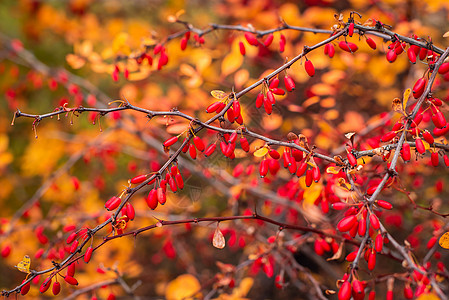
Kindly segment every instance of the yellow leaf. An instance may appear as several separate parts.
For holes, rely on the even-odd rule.
[[[29,256],[27,255],[25,255],[22,260],[16,266],[17,269],[22,272],[26,273],[30,273],[30,265],[31,261]]]
[[[247,295],[251,288],[252,288],[254,280],[252,278],[248,277],[247,277],[243,279],[242,280],[239,286],[233,290],[233,296],[237,297],[239,298],[232,298],[234,299],[238,299]]]
[[[254,152],[254,156],[257,157],[261,157],[265,156],[268,152],[268,148],[267,147],[263,147],[259,149]]]
[[[128,34],[122,32],[117,35],[113,41],[112,45],[112,49],[114,53],[122,53],[127,55],[130,54],[131,51],[128,45]]]
[[[339,167],[335,167],[331,166],[329,167],[328,167],[326,172],[329,174],[338,174],[340,172],[340,168]]]
[[[444,233],[442,236],[441,236],[439,240],[439,244],[442,248],[447,249],[449,249],[449,232]]]
[[[221,72],[223,77],[225,77],[239,69],[243,62],[243,56],[238,52],[230,52],[223,60],[221,66]]]
[[[212,90],[211,93],[212,96],[217,99],[221,99],[220,100],[226,97],[226,93],[220,90]]]
[[[403,97],[402,106],[404,113],[405,111],[405,110],[407,106],[407,102],[408,102],[411,91],[411,89],[409,88],[404,92]]]
[[[417,298],[415,299],[418,300],[440,300],[440,298],[436,295],[432,293],[425,293],[427,294],[422,294]]]
[[[213,246],[219,249],[223,249],[224,248],[226,243],[223,235],[218,226],[218,224],[214,234],[213,239]]]
[[[449,31],[445,32],[443,36],[444,38],[449,37]]]
[[[193,275],[188,274],[184,274],[179,276],[175,279],[173,281],[169,282],[166,288],[165,294],[165,298],[169,300],[194,299],[201,298],[201,294],[199,293],[201,286],[199,282]]]
[[[70,67],[74,69],[79,69],[84,66],[84,65],[86,61],[85,59],[73,54],[67,54],[66,56],[66,60]]]

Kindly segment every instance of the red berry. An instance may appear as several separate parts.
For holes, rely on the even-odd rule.
[[[406,162],[410,161],[411,157],[410,145],[406,142],[405,142],[402,147],[401,152],[401,156],[404,161],[405,162]]]
[[[73,277],[75,273],[75,263],[70,263],[67,268],[67,275]]]
[[[392,204],[386,201],[382,200],[377,200],[376,203],[379,207],[389,210],[391,210],[393,206],[392,205]]]
[[[212,144],[209,146],[208,147],[205,151],[204,154],[206,157],[212,155],[216,148],[216,144],[214,144],[216,143]]]
[[[78,285],[78,281],[74,278],[75,277],[69,276],[68,275],[64,277],[64,280],[71,285]]]
[[[413,48],[411,47],[409,47],[407,51],[407,55],[411,63],[415,64],[416,62],[416,55]]]
[[[370,214],[369,220],[371,225],[374,230],[378,230],[380,228],[380,224],[378,219],[376,215],[374,214]]]
[[[295,88],[295,84],[294,80],[289,76],[287,74],[284,78],[284,83],[287,90],[288,91],[290,92],[294,90]]]
[[[449,62],[446,62],[442,64],[438,70],[438,73],[443,74],[447,74],[445,73],[449,72]]]
[[[244,43],[240,41],[239,44],[239,50],[242,56],[244,56],[246,53],[246,51]]]
[[[171,146],[177,142],[178,141],[178,137],[177,136],[173,136],[175,137],[172,137],[166,140],[163,144],[164,147],[167,148]]]
[[[354,155],[350,152],[348,152],[347,154],[348,162],[352,165],[350,166],[356,167],[357,165],[357,160]]]
[[[382,136],[381,139],[382,142],[388,142],[392,140],[396,135],[396,132],[395,131],[391,131],[387,133]]]
[[[84,259],[85,263],[89,263],[89,262],[91,259],[92,254],[93,250],[92,246],[91,246],[89,247],[88,247],[84,256]]]
[[[266,38],[264,41],[264,43],[265,47],[269,47],[271,44],[274,38],[273,34],[271,32]]]
[[[258,45],[258,41],[254,34],[249,32],[245,32],[244,37],[245,35],[245,38],[248,42],[250,45],[256,46]]]
[[[338,300],[349,300],[351,297],[351,284],[349,281],[345,281],[340,288],[339,292],[338,293]]]
[[[377,47],[375,41],[371,38],[367,38],[366,41],[370,48],[371,47],[374,51]]]
[[[357,221],[357,217],[355,215],[351,215],[346,217],[345,217],[342,219],[340,221],[337,226],[338,230],[341,232],[346,232],[350,230],[354,225]]]
[[[439,159],[438,152],[432,152],[431,155],[431,162],[434,167],[437,167],[439,164]]]
[[[166,201],[166,194],[163,188],[161,187],[160,186],[157,190],[157,198],[158,202],[162,205],[164,205]]]
[[[48,277],[42,284],[39,289],[40,293],[44,293],[48,290],[50,286],[52,281],[51,277]]]
[[[54,282],[52,288],[52,292],[55,296],[59,294],[61,289],[60,283],[58,282]]]
[[[315,75],[315,69],[311,61],[310,60],[306,60],[306,61],[304,65],[306,71],[309,76],[312,77]]]
[[[200,151],[203,152],[205,150],[205,146],[203,142],[200,137],[196,136],[193,139],[193,143],[194,143],[196,148]]]
[[[423,154],[424,154],[426,150],[423,142],[420,138],[417,138],[415,141],[416,149],[418,153]]]
[[[29,282],[24,285],[22,287],[20,291],[21,295],[25,295],[29,292],[31,284],[31,282]],[[23,282],[22,283],[26,281],[27,280],[23,280]]]
[[[187,46],[188,41],[189,40],[185,37],[181,39],[180,43],[180,47],[183,52],[185,50]]]
[[[137,184],[141,183],[146,180],[147,175],[145,173],[144,175],[140,175],[133,177],[130,181],[131,184]]]
[[[66,244],[71,244],[76,238],[77,237],[77,233],[75,232],[71,233],[68,237],[66,241],[68,243]]]
[[[423,76],[422,78],[419,78],[415,83],[412,92],[415,99],[417,99],[423,94],[426,84],[426,80]]]
[[[355,53],[358,49],[358,46],[356,44],[349,42],[344,41],[340,41],[339,44],[339,46],[342,50],[353,53],[354,51]]]
[[[149,193],[148,197],[146,198],[146,202],[149,207],[153,210],[156,209],[156,208],[158,204],[157,192],[156,189],[152,189]]]
[[[354,30],[354,24],[353,22],[351,23],[350,24],[348,28],[348,36],[351,37],[353,36]]]
[[[306,186],[309,187],[312,185],[313,181],[313,171],[311,169],[307,169],[309,170],[306,170],[306,174],[305,181]]]

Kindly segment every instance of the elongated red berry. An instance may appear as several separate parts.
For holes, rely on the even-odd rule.
[[[354,24],[353,22],[351,23],[350,24],[348,28],[348,36],[351,37],[353,36],[354,30]]]
[[[131,184],[137,184],[141,183],[146,180],[147,175],[145,174],[141,175],[139,175],[132,178],[130,181]]]
[[[272,111],[272,103],[267,99],[269,98],[264,98],[263,101],[264,108],[267,114],[270,115],[271,115]],[[274,96],[273,97],[274,99]]]
[[[446,120],[444,115],[441,111],[437,111],[432,117],[432,120],[435,126],[440,129],[446,126]]]
[[[157,190],[157,198],[158,202],[162,205],[164,205],[166,201],[166,194],[163,188],[161,187],[160,186]]]
[[[21,295],[25,295],[29,292],[31,284],[31,281],[22,286],[21,290],[20,291]],[[26,281],[27,280],[23,280],[23,282],[22,283]]]
[[[426,150],[425,151],[425,147],[423,141],[419,138],[418,137],[415,141],[416,149],[418,153],[423,154],[424,154]]]
[[[412,92],[415,99],[419,98],[423,93],[426,85],[426,80],[423,76],[422,78],[419,78],[415,83]]]
[[[90,263],[88,262],[92,259],[91,258],[93,251],[93,247],[91,246],[89,247],[88,247],[85,253],[84,258],[84,262],[86,263]]]
[[[273,89],[278,88],[280,81],[277,77],[275,78],[271,81],[269,85],[269,89]]]
[[[350,152],[348,152],[347,154],[348,162],[352,165],[350,166],[356,167],[357,165],[357,160],[354,155]]]
[[[366,232],[366,220],[363,216],[358,224],[358,226],[357,230],[358,234],[360,237],[364,237],[364,236]]]
[[[68,265],[67,270],[67,274],[68,276],[72,276],[73,277],[75,273],[75,263],[72,263]]]
[[[447,74],[445,73],[449,72],[449,62],[446,62],[442,64],[438,70],[438,73],[443,74]]]
[[[411,63],[415,64],[416,62],[416,55],[413,48],[411,47],[409,47],[407,51],[407,55]]]
[[[410,161],[411,157],[410,145],[409,144],[405,142],[402,147],[401,152],[401,156],[404,161],[405,162],[406,162]]]
[[[239,50],[242,56],[245,56],[246,52],[245,46],[243,42],[240,41],[239,44]]]
[[[439,164],[439,157],[438,152],[432,152],[431,155],[431,162],[434,167],[437,167]]]
[[[210,145],[209,145],[205,151],[204,154],[206,157],[212,155],[216,148],[216,144],[214,143]]]
[[[307,73],[310,77],[313,77],[315,74],[315,69],[311,61],[310,60],[306,60],[304,66]]]
[[[59,294],[61,289],[60,283],[56,281],[56,282],[53,283],[52,290],[53,295],[55,295],[55,296]]]
[[[287,90],[288,91],[290,92],[294,90],[295,88],[295,84],[294,80],[289,76],[287,74],[284,78],[284,84]]]
[[[145,198],[147,204],[152,210],[156,209],[156,208],[158,204],[157,192],[156,189],[152,189],[149,193],[149,194],[146,199]]]
[[[219,102],[215,102],[211,104],[206,108],[206,112],[209,113],[215,112],[221,105],[221,102],[217,101]]]
[[[377,46],[375,42],[372,38],[367,38],[366,41],[370,48],[373,48],[371,49],[376,50]]]
[[[50,277],[48,278],[44,281],[40,287],[39,291],[41,292],[39,293],[45,293],[49,288],[51,284],[52,280]]]
[[[68,243],[66,244],[71,244],[76,238],[77,237],[77,233],[75,232],[71,233],[68,237],[66,242]]]
[[[271,92],[273,91],[267,91],[267,96],[268,102],[272,105],[274,105],[276,101],[273,93]]]
[[[342,50],[353,53],[354,51],[355,53],[358,49],[358,46],[356,44],[349,42],[344,41],[340,41],[339,44],[339,46]]]
[[[197,136],[196,135],[193,139],[193,142],[198,150],[202,152],[205,150],[205,146],[201,138]]]
[[[195,160],[197,156],[197,154],[195,146],[192,144],[190,144],[189,149],[189,154],[191,157],[191,158]]]
[[[272,158],[277,160],[278,158],[279,160],[280,156],[279,152],[273,149],[271,149],[268,153]]]
[[[434,143],[434,138],[429,131],[425,130],[422,134],[424,139],[427,143],[432,144]]]
[[[351,297],[351,284],[349,281],[345,281],[340,288],[338,294],[338,300],[349,300]]]
[[[79,244],[78,240],[75,240],[72,244],[70,249],[70,253],[75,253],[75,250],[76,252]]]
[[[433,236],[428,242],[426,246],[427,248],[428,249],[434,248],[432,247],[436,244],[437,240],[437,237]]]
[[[132,204],[128,202],[127,202],[124,207],[124,212],[125,210],[127,217],[128,215],[129,220],[134,220],[135,216],[135,210]]]
[[[105,204],[105,208],[109,211],[116,209],[120,204],[121,202],[121,198],[114,196],[113,195]]]
[[[249,150],[249,143],[246,138],[247,137],[241,137],[240,142],[240,146],[241,144],[242,150],[244,150],[246,152],[250,151]]]
[[[371,251],[368,259],[368,268],[370,271],[374,270],[376,263],[376,252],[372,251]]]
[[[185,50],[187,46],[188,41],[189,40],[185,37],[181,39],[180,42],[180,47],[183,52]]]
[[[263,178],[267,175],[268,171],[268,161],[267,159],[263,159],[260,164],[259,171],[261,179],[262,178]]]
[[[393,206],[392,205],[392,204],[386,201],[382,200],[377,200],[376,203],[378,206],[384,209],[391,210]]]
[[[305,161],[301,163],[298,168],[296,174],[296,176],[301,177],[306,172],[307,168],[308,165],[306,161]]]
[[[264,41],[264,43],[265,47],[269,47],[273,41],[274,37],[272,33],[270,33],[266,38]]]
[[[370,214],[369,220],[371,225],[374,230],[378,230],[380,228],[380,224],[378,219],[376,215],[374,214]]]
[[[312,169],[308,169],[307,171],[306,169],[305,183],[307,187],[310,187],[312,185],[313,181],[313,173],[314,173]]]
[[[246,31],[244,35],[245,37],[245,38],[248,42],[251,45],[256,46],[258,45],[258,41],[256,37],[253,33],[247,32]]]
[[[338,210],[342,210],[348,207],[347,203],[341,202],[336,202],[331,205],[333,209]]]
[[[392,63],[397,59],[397,55],[394,49],[393,50],[389,50],[386,55],[386,58],[388,62]]]
[[[69,276],[65,276],[64,279],[66,282],[72,285],[78,285],[78,281],[73,277]]]
[[[163,146],[167,148],[171,146],[177,142],[178,141],[178,137],[177,136],[173,136],[175,137],[172,137],[166,140],[163,144]]]
[[[355,215],[351,215],[346,217],[345,217],[342,219],[340,221],[337,225],[337,229],[341,232],[346,232],[350,230],[356,223],[357,222],[357,218]]]
[[[396,135],[396,132],[395,131],[391,131],[387,133],[382,136],[381,139],[382,142],[388,142],[392,140]]]
[[[376,237],[375,242],[375,248],[377,252],[382,252],[383,246],[383,239],[382,234],[378,234]]]
[[[316,183],[319,182],[319,181],[321,177],[321,173],[319,168],[318,167],[314,167],[312,170],[312,173],[313,179]]]

